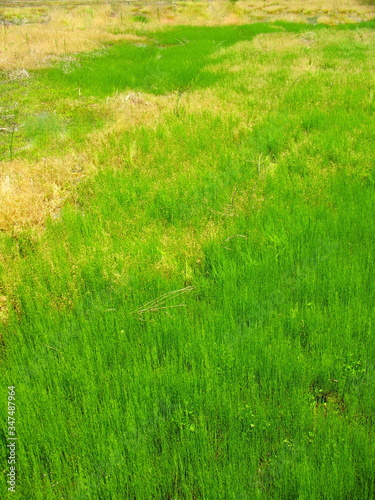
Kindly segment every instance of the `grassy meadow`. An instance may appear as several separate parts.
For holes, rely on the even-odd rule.
[[[287,1],[262,20],[255,2],[180,3],[171,7],[106,5],[45,7],[4,8],[3,17],[14,21],[3,25],[0,58],[0,330],[2,473],[0,499],[30,500],[372,500],[375,496],[375,292],[374,288],[375,216],[374,90],[375,34],[368,3],[356,5],[366,12],[356,22],[335,6],[309,11],[295,21]],[[16,387],[16,492],[8,492],[8,386]],[[319,15],[332,13],[330,25],[319,21]],[[67,38],[52,36],[64,29]],[[44,28],[50,37],[40,38]]]

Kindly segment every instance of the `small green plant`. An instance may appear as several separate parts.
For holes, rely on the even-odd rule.
[[[146,16],[142,14],[136,14],[138,15],[134,15],[132,19],[133,19],[134,22],[146,23],[150,22],[150,19]]]
[[[18,103],[13,103],[12,107],[0,108],[0,139],[3,138],[3,139],[0,143],[0,147],[2,147],[5,156],[5,151],[7,151],[6,155],[7,154],[10,161],[13,159],[14,153],[14,141],[16,132],[19,130],[19,125],[18,118],[19,114]]]

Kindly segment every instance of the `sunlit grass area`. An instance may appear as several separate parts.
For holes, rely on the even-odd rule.
[[[190,0],[184,2],[168,3],[154,2],[133,4],[121,1],[73,0],[29,1],[12,0],[0,2],[0,69],[11,70],[22,68],[28,69],[47,66],[59,56],[98,49],[105,44],[134,38],[135,32],[151,33],[160,28],[177,25],[199,25],[203,26],[236,25],[258,22],[271,22],[279,20],[306,23],[313,26],[320,23],[334,25],[342,23],[356,23],[374,19],[374,10],[371,0],[310,0],[301,2],[301,0],[231,0],[200,1]]]
[[[176,26],[163,28],[139,21],[144,27],[122,34],[135,38],[61,58],[53,66],[3,78],[6,131],[1,135],[0,308],[4,402],[8,385],[17,387],[17,486],[13,499],[281,499],[371,499],[375,496],[374,433],[375,372],[373,258],[375,242],[374,194],[374,22],[335,26],[280,22],[221,26]],[[1,426],[6,444],[5,413],[2,409]],[[0,486],[1,498],[7,495],[5,480]]]

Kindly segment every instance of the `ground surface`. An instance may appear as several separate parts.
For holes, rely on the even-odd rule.
[[[0,427],[4,450],[11,432],[17,432],[15,494],[9,492],[5,480],[0,483],[0,497],[20,500],[81,499],[229,500],[248,499],[371,500],[375,497],[374,436],[375,395],[374,286],[375,226],[374,89],[375,37],[370,3],[225,2],[134,5],[110,4],[2,7],[0,38],[1,89],[0,106],[0,362],[2,374],[1,401],[16,402],[16,413],[0,405]],[[9,471],[7,450],[1,470],[6,478]]]

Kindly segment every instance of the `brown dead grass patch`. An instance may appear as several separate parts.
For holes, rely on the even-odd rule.
[[[47,216],[57,217],[60,209],[67,197],[72,186],[81,179],[93,168],[88,158],[83,154],[71,154],[62,158],[44,158],[36,162],[20,159],[16,159],[10,162],[0,162],[0,230],[6,231],[15,234],[27,227],[32,227],[38,231],[43,229]]]
[[[122,4],[68,6],[44,6],[46,22],[37,24],[15,25],[4,26],[0,31],[0,69],[7,70],[18,68],[30,69],[45,66],[61,55],[94,50],[103,44],[121,41],[133,41],[141,39],[134,34],[135,30],[141,28],[146,32],[165,26],[186,24],[197,25],[240,24],[263,20],[267,21],[282,20],[298,22],[307,22],[311,19],[330,24],[371,19],[375,17],[375,9],[371,5],[362,3],[358,0],[310,0],[302,3],[296,0],[275,2],[271,0],[238,1],[234,4],[225,0],[217,0],[206,2],[184,2],[173,4],[150,4],[148,7]],[[12,9],[6,8],[0,9],[0,17],[7,18],[7,13],[17,11],[15,3]],[[142,15],[149,19],[148,23],[135,22],[136,15]],[[29,17],[33,18],[32,9],[28,8]]]
[[[9,32],[4,37],[4,31],[0,40],[2,47],[0,51],[0,69],[9,71],[19,68],[33,69],[48,66],[60,56],[69,54],[94,50],[103,43],[123,41],[127,41],[134,42],[143,40],[143,38],[129,34],[120,34],[116,35],[98,30],[71,32],[63,30],[53,30],[53,33],[47,33],[39,26],[20,26],[6,28]],[[13,38],[11,42],[8,41],[11,36]]]
[[[0,295],[0,323],[6,323],[8,320],[9,315],[8,304],[8,300],[6,296],[4,295]]]
[[[105,99],[105,107],[107,112],[111,112],[113,119],[105,129],[105,134],[107,131],[120,130],[124,131],[128,129],[143,125],[151,126],[158,122],[163,112],[172,110],[176,98],[173,94],[157,96],[150,94],[138,92],[129,92],[127,93],[119,93]]]
[[[112,16],[110,6],[99,6],[90,8],[77,7],[69,11],[59,8],[50,8],[49,14],[50,20],[46,24],[13,25],[5,26],[0,32],[0,69],[9,70],[20,68],[32,69],[46,66],[61,55],[94,50],[103,44],[124,41],[140,41],[144,39],[132,33],[124,33],[114,34],[116,27],[120,24],[119,19]]]

